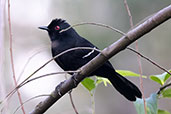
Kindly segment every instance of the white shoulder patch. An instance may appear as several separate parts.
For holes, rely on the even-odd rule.
[[[94,53],[95,49],[97,48],[95,47],[94,46],[93,50],[86,55],[81,58],[85,58],[89,56],[93,53]]]

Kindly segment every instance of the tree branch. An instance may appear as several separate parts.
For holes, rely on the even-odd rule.
[[[142,93],[142,97],[144,104],[144,110],[145,114],[147,114],[146,103],[145,99],[144,90],[142,76],[142,64],[141,59],[139,55],[137,55],[137,60],[139,68],[140,78],[139,76],[140,82],[140,88]],[[132,17],[131,12],[127,3],[127,0],[124,0],[124,4],[127,11],[129,18],[129,20],[130,24],[132,30],[133,27],[133,21]],[[135,46],[137,53],[139,51],[138,46],[138,41],[136,41],[136,46]]]
[[[125,35],[125,33],[121,31],[120,30],[110,26],[104,24],[91,22],[85,22],[81,23],[75,24],[67,28],[60,31],[60,33],[64,32],[70,29],[70,28],[82,25],[88,25],[86,24],[93,25],[104,27],[112,30],[116,32],[122,34],[120,35]]]
[[[160,65],[151,59],[140,53],[132,48],[128,47],[126,48],[129,49],[131,51],[132,51],[137,54],[151,63],[157,67],[165,72],[166,72],[171,75],[171,72],[170,72]]]
[[[161,87],[160,88],[157,93],[159,96],[161,92],[161,91],[170,86],[171,86],[171,83],[169,83]]]
[[[113,56],[115,55],[126,48],[127,46],[131,44],[138,39],[152,30],[164,22],[171,18],[171,5],[169,5],[169,6],[161,10],[144,22],[138,26],[127,33],[126,35],[122,37],[117,41],[108,47],[101,51],[103,52],[101,53],[92,60],[82,67],[80,68],[81,72],[77,73],[76,73],[70,78],[66,80],[60,84],[56,87],[56,91],[55,89],[48,98],[38,104],[35,108],[31,113],[32,114],[41,114],[43,113],[65,94],[74,88],[89,74],[98,68],[109,59]],[[78,83],[75,83],[75,79],[76,79]]]
[[[16,88],[17,86],[17,82],[15,72],[14,62],[13,57],[13,44],[12,39],[13,41],[12,34],[11,20],[11,16],[10,12],[11,14],[10,9],[10,0],[8,0],[8,17],[9,31],[10,45],[10,55],[12,70],[13,78],[15,86]],[[18,91],[20,90],[17,90],[17,94],[19,99],[19,101],[21,105],[23,104],[20,92]],[[25,114],[25,111],[23,106],[22,106],[22,110],[23,114]]]

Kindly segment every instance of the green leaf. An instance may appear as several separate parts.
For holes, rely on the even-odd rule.
[[[164,81],[161,80],[160,77],[152,75],[150,77],[151,81],[152,80],[160,84],[160,85],[164,85]]]
[[[112,83],[106,78],[100,77],[95,77],[97,78],[96,85],[101,84],[99,83],[104,83],[105,86],[107,86],[107,83],[110,84]]]
[[[151,75],[150,78],[152,80],[160,84],[160,85],[164,85],[165,82],[170,76],[171,75],[166,72],[162,73],[164,74],[156,75]],[[169,72],[171,72],[170,70]]]
[[[163,110],[159,109],[158,112],[158,114],[170,114],[170,112]]]
[[[130,76],[139,77],[140,75],[135,73],[131,71],[125,70],[117,70],[115,71],[123,76]],[[105,86],[107,86],[107,84],[111,84],[111,82],[106,78],[98,77],[97,75],[96,79],[97,77],[96,85],[101,84],[99,83],[104,83]],[[147,77],[143,75],[142,77],[145,78]]]
[[[96,86],[94,82],[95,81],[90,78],[86,78],[81,82],[84,87],[90,92],[96,87]]]
[[[140,77],[140,74],[137,74],[131,71],[125,70],[117,70],[115,71],[123,76],[127,76]],[[146,78],[146,76],[142,75],[143,78]]]
[[[170,98],[171,98],[171,88],[169,88],[165,90],[162,92],[163,97]]]
[[[158,94],[154,93],[152,94],[151,94],[149,98],[146,98],[146,104],[147,114],[157,114],[157,95]],[[134,104],[136,108],[137,114],[145,114],[144,109],[144,104],[143,99],[141,99],[137,98],[137,99],[134,103]]]

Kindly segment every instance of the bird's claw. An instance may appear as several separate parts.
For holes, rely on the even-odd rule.
[[[76,88],[79,82],[76,78],[75,75],[73,76],[72,77],[74,84],[74,85]]]
[[[61,82],[56,88],[56,90],[59,96],[63,96],[62,95],[60,91],[61,85],[65,82]]]
[[[72,89],[68,91],[69,95],[72,91]]]

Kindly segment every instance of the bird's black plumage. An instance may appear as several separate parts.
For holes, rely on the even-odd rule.
[[[76,47],[87,47],[98,48],[95,46],[87,40],[82,37],[72,28],[71,28],[68,30],[63,32],[59,32],[63,29],[65,29],[69,27],[70,26],[65,20],[59,19],[54,19],[48,26],[40,27],[38,28],[45,30],[47,30],[50,37],[52,49],[52,55],[53,57],[58,54],[68,49]],[[139,89],[131,82],[116,72],[115,71],[113,67],[109,61],[107,61],[100,67],[89,75],[90,76],[96,75],[99,76],[104,77],[109,79],[114,87],[124,96],[129,100],[131,101],[135,101],[137,96],[139,98],[143,97]],[[55,59],[55,60],[62,69],[66,71],[71,70],[76,70],[78,69],[87,63],[100,53],[99,52],[90,50],[75,50],[70,52],[69,52]]]

